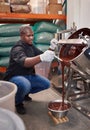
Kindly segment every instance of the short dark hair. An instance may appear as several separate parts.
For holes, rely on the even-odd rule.
[[[27,30],[33,31],[32,30],[32,29],[30,25],[29,24],[27,25],[23,25],[21,26],[19,31],[20,33],[20,35],[26,34]]]

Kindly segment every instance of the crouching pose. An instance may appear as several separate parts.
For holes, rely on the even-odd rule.
[[[15,98],[15,103],[16,111],[20,114],[25,114],[26,112],[26,110],[24,106],[23,101],[28,100],[33,100],[27,95],[31,93],[32,94],[36,93],[49,88],[50,86],[50,81],[46,78],[42,76],[35,74],[35,70],[34,66],[39,63],[44,61],[49,62],[50,62],[54,59],[54,55],[55,55],[54,51],[49,50],[45,51],[44,53],[40,50],[34,46],[33,42],[34,34],[30,26],[28,25],[23,25],[25,26],[21,26],[20,31],[20,40],[13,46],[11,50],[10,57],[9,65],[5,74],[4,80],[6,80],[15,83],[17,86],[17,92]],[[50,47],[53,50],[54,50],[55,46],[55,42],[54,44],[52,40]],[[55,39],[54,41],[56,42]]]

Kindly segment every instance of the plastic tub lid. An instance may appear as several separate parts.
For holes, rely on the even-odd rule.
[[[0,130],[25,130],[25,126],[21,118],[13,112],[6,109],[0,108]]]

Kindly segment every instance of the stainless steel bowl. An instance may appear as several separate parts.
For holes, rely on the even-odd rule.
[[[54,116],[58,118],[62,118],[66,116],[67,116],[67,114],[69,110],[71,107],[71,103],[69,101],[65,100],[64,103],[66,106],[67,104],[67,108],[63,110],[58,109],[58,111],[56,108],[56,110],[50,107],[53,105],[55,105],[55,102],[57,104],[58,103],[62,103],[62,100],[53,100],[55,101],[50,101],[48,105],[48,109],[52,114]]]

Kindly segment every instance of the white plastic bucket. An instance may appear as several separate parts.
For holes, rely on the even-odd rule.
[[[42,75],[43,76],[47,78],[49,77],[50,69],[50,67],[51,63],[49,62],[41,62],[35,66],[35,70],[36,74]]]
[[[0,109],[0,130],[25,130],[25,126],[21,118],[18,116],[13,112],[12,111],[1,108]]]
[[[17,91],[17,86],[13,83],[6,81],[0,81],[0,107],[11,110],[11,111],[15,112],[15,95]]]

